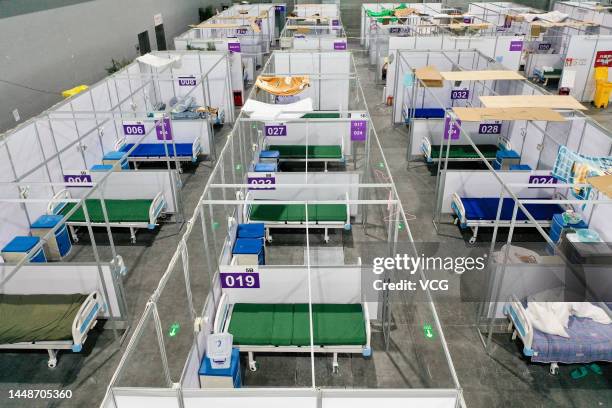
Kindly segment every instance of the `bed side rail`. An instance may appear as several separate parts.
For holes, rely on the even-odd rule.
[[[192,146],[192,162],[197,162],[198,157],[201,152],[201,142],[199,134],[194,140]]]
[[[512,147],[510,142],[507,138],[503,137],[499,137],[498,140],[498,147],[502,148],[505,150],[512,150]]]
[[[371,326],[368,307],[366,302],[362,302],[363,310],[366,326],[365,328],[366,332],[366,344],[364,347],[363,354],[366,358],[367,357],[371,356],[372,351],[371,350]]]
[[[72,199],[69,189],[62,189],[54,195],[50,201],[47,206],[47,214],[51,215],[55,215],[59,214],[64,207],[65,207],[66,203],[61,201],[63,200]]]
[[[154,228],[157,224],[158,217],[162,214],[166,207],[166,202],[164,197],[163,192],[159,192],[155,197],[152,202],[149,208],[149,226]]]
[[[424,136],[422,140],[421,149],[425,157],[428,161],[433,158],[431,157],[432,153],[432,148],[430,139],[426,136]]]
[[[514,327],[524,344],[524,354],[528,356],[533,355],[532,345],[533,343],[533,327],[527,316],[525,309],[520,301],[516,296],[512,296],[510,301],[504,306],[504,311],[511,321]]]
[[[85,300],[81,306],[73,322],[72,329],[73,344],[72,349],[73,352],[80,352],[90,329],[96,325],[98,315],[100,314],[104,307],[101,297],[97,291],[93,291]]]
[[[228,298],[224,292],[221,297],[217,309],[214,322],[213,329],[213,333],[222,333],[224,329],[224,325],[229,307]]]
[[[344,226],[344,229],[348,231],[351,230],[350,213],[350,200],[348,192],[345,193],[346,209],[346,222]]]
[[[467,222],[465,209],[461,199],[460,197],[457,193],[453,193],[451,207],[457,216],[459,220],[459,221],[463,226]]]
[[[113,147],[115,151],[120,151],[121,147],[125,144],[127,140],[126,137],[121,137],[116,140]]]

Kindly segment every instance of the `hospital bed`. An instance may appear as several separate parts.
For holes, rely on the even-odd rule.
[[[295,145],[291,144],[283,145],[269,145],[265,146],[264,150],[271,151],[279,151],[279,161],[292,162],[323,162],[325,167],[325,171],[327,171],[328,162],[339,162],[343,163],[345,161],[344,152],[344,141],[341,137],[339,145]]]
[[[169,158],[173,161],[196,163],[200,154],[202,149],[199,135],[190,143],[174,143],[170,140],[165,143],[161,141],[157,143],[139,143],[134,150],[128,154],[127,161],[134,163],[135,168],[141,162],[164,162]],[[132,143],[127,143],[125,137],[115,142],[115,151],[127,153],[136,145]]]
[[[542,332],[533,327],[526,312],[526,302],[522,302],[515,297],[504,306],[504,311],[510,320],[509,330],[514,328],[512,337],[514,341],[519,336],[524,344],[523,355],[530,357],[532,362],[550,363],[550,374],[558,374],[558,363],[587,363],[599,361],[605,361],[612,362],[612,324],[604,324],[596,322],[588,318],[582,318],[570,315],[567,329],[568,338]],[[609,307],[603,304],[597,305],[604,308]]]
[[[481,159],[471,144],[456,144],[451,141],[448,157],[448,161],[480,161]],[[428,163],[436,162],[440,160],[440,150],[442,150],[442,159],[446,160],[446,144],[440,145],[432,144],[429,138],[425,136],[422,141],[421,149],[425,158]],[[503,138],[499,138],[497,144],[477,144],[478,149],[488,161],[492,161],[496,160],[498,151],[503,150],[509,151],[511,148],[509,141]]]
[[[451,209],[456,217],[455,222],[459,224],[462,229],[471,228],[473,232],[473,236],[469,240],[469,244],[475,244],[479,227],[494,227],[496,221],[499,202],[499,197],[460,197],[457,193],[453,193],[452,198]],[[541,204],[524,204],[524,206],[541,227],[545,228],[550,226],[552,221],[553,215],[565,212],[565,208],[557,204],[543,203]],[[509,227],[512,219],[514,204],[513,198],[504,198],[500,215],[498,226],[503,227]],[[514,227],[535,227],[520,208],[518,208]]]
[[[270,229],[277,228],[324,228],[324,239],[326,243],[330,240],[328,232],[329,228],[351,230],[349,198],[347,192],[346,197],[346,203],[338,204],[307,204],[309,221],[310,222],[306,223],[306,206],[302,204],[258,204],[257,200],[253,201],[249,201],[247,194],[247,202],[243,208],[243,223],[263,223],[265,227],[265,237],[268,242],[272,242],[272,237],[270,233]]]
[[[110,228],[129,228],[132,243],[136,242],[136,229],[143,228],[153,230],[158,224],[158,219],[163,215],[167,205],[164,195],[160,192],[154,198],[134,199],[105,199],[104,201]],[[77,203],[61,201],[71,199],[70,191],[64,189],[55,194],[47,207],[47,214],[52,214],[65,216]],[[102,201],[98,199],[86,199],[85,202],[92,227],[105,227],[106,224],[102,207]],[[74,242],[79,242],[75,227],[88,225],[82,206],[66,220]]]
[[[250,371],[256,371],[257,367],[254,357],[254,352],[279,353],[311,353],[309,305],[306,303],[294,304],[288,303],[266,304],[244,303],[230,304],[227,294],[223,294],[216,312],[214,326],[215,333],[231,333],[233,337],[233,345],[243,352],[248,352]],[[338,353],[362,354],[365,358],[371,356],[371,330],[367,303],[355,303],[353,304],[312,304],[313,336],[314,353],[333,353],[333,371],[338,372]]]
[[[96,325],[98,316],[102,312],[104,304],[98,292],[93,292],[89,294],[60,294],[12,295],[0,294],[0,349],[32,349],[47,350],[49,355],[48,366],[53,369],[57,363],[57,354],[59,350],[65,349],[80,353],[90,330]]]

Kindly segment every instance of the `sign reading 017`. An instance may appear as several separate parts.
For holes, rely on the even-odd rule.
[[[221,287],[231,289],[249,289],[260,288],[259,273],[256,266],[242,266],[233,265],[229,266],[220,266],[220,271]]]

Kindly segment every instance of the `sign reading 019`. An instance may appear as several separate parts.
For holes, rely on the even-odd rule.
[[[249,289],[260,288],[260,284],[259,273],[256,265],[250,266],[244,266],[233,265],[229,266],[220,266],[220,276],[222,288],[235,289]]]

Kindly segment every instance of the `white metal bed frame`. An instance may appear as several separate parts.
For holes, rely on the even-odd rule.
[[[270,228],[279,229],[286,228],[284,229],[298,228],[305,229],[324,228],[324,240],[327,244],[330,240],[329,233],[329,229],[343,229],[349,231],[351,230],[349,197],[348,193],[345,193],[346,218],[346,222],[334,221],[326,221],[292,222],[264,221],[255,221],[251,222],[250,217],[250,203],[256,203],[256,199],[249,202],[249,196],[252,192],[248,192],[246,197],[242,215],[245,223],[263,223],[265,230],[265,237],[267,241],[271,243],[273,239],[270,232]]]
[[[178,156],[174,155],[162,156],[133,157],[126,154],[125,159],[129,162],[134,163],[135,170],[136,168],[137,170],[139,162],[165,162],[169,160],[179,162],[189,162],[196,163],[201,152],[201,145],[200,136],[198,135],[192,143],[192,152],[191,156]],[[115,151],[119,151],[124,144],[127,144],[125,136],[116,141],[114,147]],[[171,140],[166,143],[161,142],[158,144],[166,144],[169,152],[173,149],[174,144]],[[179,172],[183,169],[179,167]]]
[[[167,205],[166,201],[162,192],[158,192],[154,198],[149,209],[149,222],[115,222],[109,221],[108,225],[112,228],[129,228],[132,243],[136,243],[136,230],[143,228],[151,230],[159,225],[158,220],[162,215]],[[70,193],[67,189],[63,189],[54,195],[47,206],[47,214],[58,214],[66,205],[60,202],[72,198]],[[105,222],[78,222],[66,220],[66,224],[69,228],[71,236],[74,242],[79,241],[76,231],[76,227],[84,226],[103,227],[107,225]]]
[[[338,361],[338,353],[357,354],[361,354],[365,357],[371,356],[371,326],[367,302],[362,303],[364,317],[366,324],[366,344],[359,346],[352,345],[326,346],[314,345],[314,352],[318,353],[333,354],[333,371],[337,373],[339,368]],[[310,353],[312,347],[306,346],[242,345],[236,345],[240,352],[248,352],[249,368],[252,372],[257,370],[257,363],[254,357],[254,352],[281,353]],[[233,305],[229,304],[227,294],[224,293],[221,297],[220,302],[215,315],[214,326],[214,333],[227,333],[231,322],[231,318],[233,309]]]

